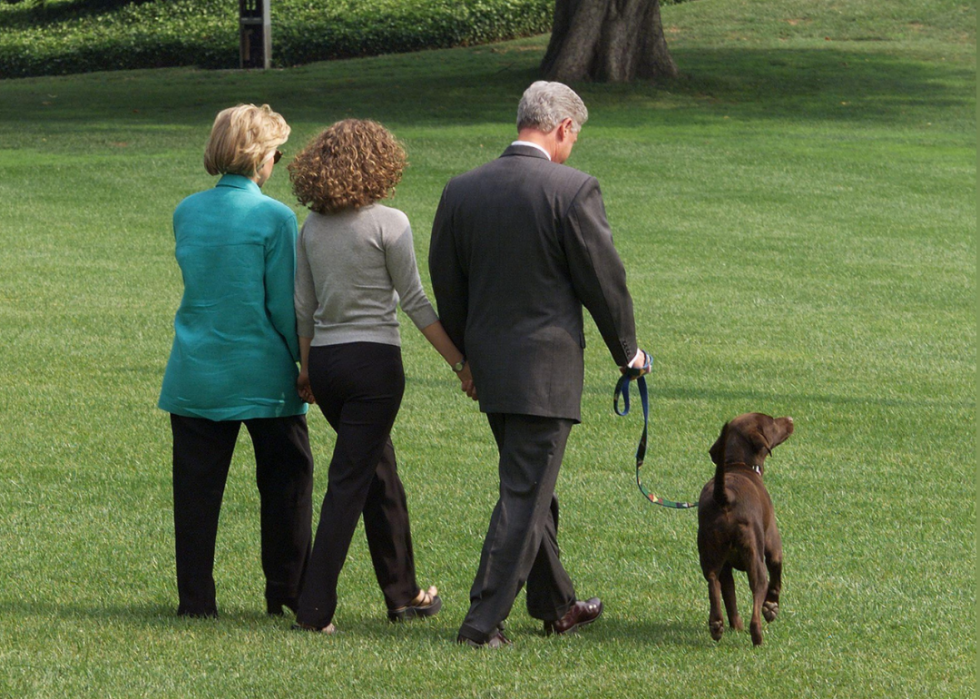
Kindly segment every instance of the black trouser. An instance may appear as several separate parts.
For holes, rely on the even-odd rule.
[[[497,443],[499,454],[500,495],[492,515],[482,551],[479,568],[470,593],[471,607],[460,629],[460,635],[480,643],[488,641],[509,614],[518,593],[526,581],[528,611],[532,617],[547,621],[559,620],[576,601],[574,587],[561,563],[557,540],[558,504],[554,491],[565,447],[573,422],[569,420],[522,415],[489,413],[487,417]]]
[[[311,347],[309,361],[310,384],[318,405],[337,435],[328,475],[328,484],[315,537],[312,555],[300,598],[297,619],[299,623],[321,628],[332,622],[337,604],[337,582],[359,518],[363,512],[366,533],[376,575],[389,610],[407,605],[418,594],[406,498],[397,470],[390,434],[403,395],[405,382],[399,346],[376,343],[356,343]]]
[[[171,414],[173,438],[173,476],[176,565],[179,601],[178,615],[216,616],[217,610],[213,571],[216,536],[222,498],[233,453],[242,420],[217,421]],[[261,537],[261,560],[266,579],[266,599],[270,611],[283,604],[295,607],[309,554],[311,538],[313,465],[305,415],[276,418],[262,418],[243,420],[253,442],[256,462],[256,479],[260,497]]]

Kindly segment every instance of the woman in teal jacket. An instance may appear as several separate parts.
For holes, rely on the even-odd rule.
[[[254,445],[257,483],[260,495],[262,564],[266,579],[266,601],[269,614],[281,614],[283,605],[294,610],[311,545],[313,465],[305,415],[307,408],[295,389],[299,356],[293,300],[297,222],[291,208],[262,194],[260,188],[271,175],[290,130],[284,119],[267,106],[239,105],[217,114],[204,157],[208,173],[222,176],[214,188],[186,197],[174,211],[175,254],[183,276],[184,294],[174,322],[175,335],[158,406],[171,413],[176,563],[180,615],[217,616],[213,567],[218,518],[225,483],[241,422],[246,426]]]

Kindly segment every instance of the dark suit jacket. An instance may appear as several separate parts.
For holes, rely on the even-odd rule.
[[[584,370],[583,303],[590,312],[617,365],[626,366],[637,351],[632,303],[622,263],[614,247],[597,180],[575,169],[551,162],[542,152],[528,146],[511,146],[498,159],[452,179],[446,186],[434,222],[429,255],[430,272],[441,321],[452,340],[470,361],[482,412],[523,414],[579,420]]]

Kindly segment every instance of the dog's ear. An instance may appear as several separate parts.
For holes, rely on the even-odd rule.
[[[713,463],[717,466],[721,466],[724,455],[724,442],[727,436],[728,423],[725,423],[722,428],[720,435],[709,450],[709,454]]]
[[[754,453],[766,457],[772,455],[772,449],[774,445],[767,436],[765,428],[761,429],[753,429],[749,437],[749,440]]]

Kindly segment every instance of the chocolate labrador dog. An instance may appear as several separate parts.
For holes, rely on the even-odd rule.
[[[698,510],[698,546],[701,568],[708,583],[710,604],[709,627],[713,640],[720,640],[724,630],[721,606],[723,600],[731,628],[742,630],[744,625],[737,611],[733,569],[747,572],[753,596],[753,606],[750,628],[753,644],[760,645],[763,641],[760,614],[770,623],[777,615],[781,585],[782,546],[770,497],[763,483],[764,463],[767,456],[793,433],[794,425],[791,417],[774,418],[760,413],[747,413],[734,418],[722,428],[721,434],[709,451],[716,468],[715,477],[707,482],[700,495]]]

